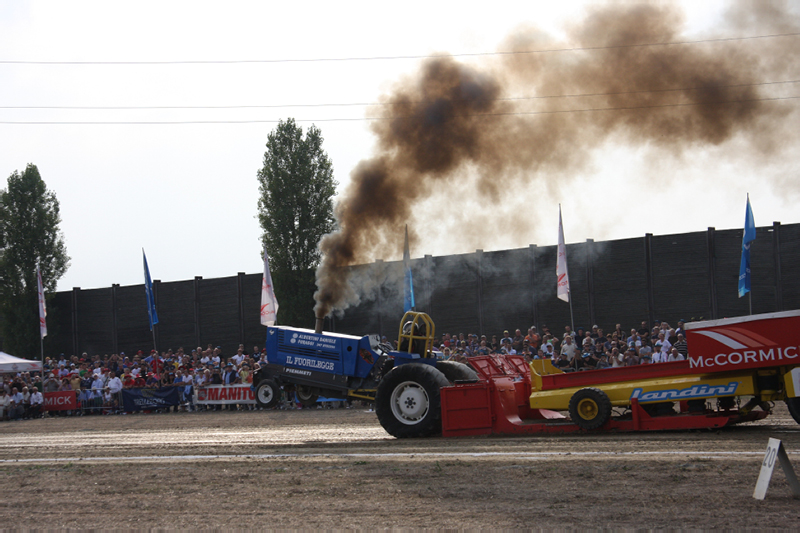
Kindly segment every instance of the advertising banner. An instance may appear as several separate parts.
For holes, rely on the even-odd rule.
[[[195,388],[194,404],[217,404],[256,404],[254,393],[251,389],[249,384],[242,384],[240,385],[212,385]]]
[[[180,401],[177,387],[166,387],[157,389],[140,388],[122,389],[123,408],[125,412],[129,412],[143,410],[148,410],[179,405]]]
[[[76,393],[75,391],[61,391],[59,392],[47,392],[43,393],[44,399],[44,404],[43,409],[46,411],[73,410],[78,408]]]

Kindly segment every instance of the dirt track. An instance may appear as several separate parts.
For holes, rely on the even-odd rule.
[[[754,501],[752,494],[768,436],[783,439],[793,461],[800,466],[800,428],[779,403],[775,415],[760,423],[718,431],[623,434],[396,440],[385,433],[372,413],[356,409],[218,413],[201,413],[63,418],[0,424],[0,478],[5,488],[0,511],[5,527],[92,528],[131,527],[195,528],[199,527],[346,528],[517,528],[588,527],[795,528],[800,516],[800,501],[793,500],[781,470],[777,468],[765,502]]]

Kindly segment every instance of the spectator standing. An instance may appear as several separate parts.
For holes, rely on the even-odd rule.
[[[107,386],[110,391],[112,395],[117,395],[121,391],[123,387],[122,380],[116,376],[115,372],[110,371]]]
[[[561,354],[566,355],[569,360],[573,360],[578,352],[578,350],[573,341],[573,337],[565,332],[564,343],[561,347]],[[569,328],[569,326],[566,327]]]

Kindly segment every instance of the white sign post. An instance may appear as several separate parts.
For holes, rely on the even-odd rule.
[[[776,460],[779,460],[787,480],[791,488],[794,498],[800,498],[800,484],[783,446],[781,440],[770,438],[754,492],[753,497],[759,500],[764,500],[772,475]]]

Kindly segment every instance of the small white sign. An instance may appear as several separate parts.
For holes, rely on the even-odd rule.
[[[776,461],[780,461],[783,470],[795,498],[800,498],[800,484],[781,441],[770,437],[764,458],[762,462],[762,467],[756,485],[753,496],[755,499],[764,500],[769,485]]]

